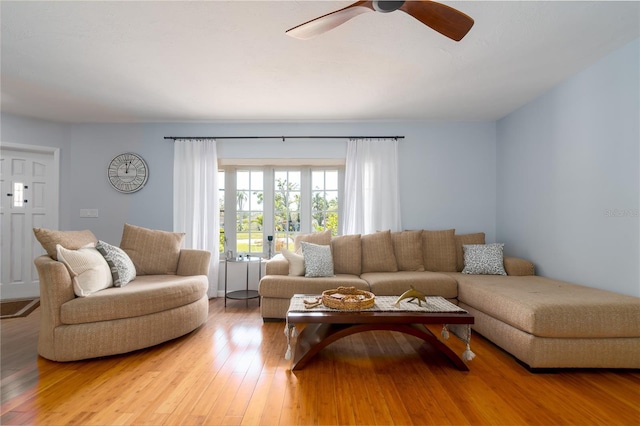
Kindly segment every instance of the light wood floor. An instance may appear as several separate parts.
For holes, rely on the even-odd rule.
[[[416,338],[392,332],[368,332],[348,337],[329,346],[303,370],[292,373],[284,356],[286,345],[282,323],[263,323],[254,300],[248,310],[243,302],[229,301],[225,311],[222,298],[211,300],[209,322],[191,334],[156,347],[125,355],[72,363],[56,363],[37,357],[36,349],[39,309],[26,318],[0,321],[2,340],[1,424],[58,425],[180,424],[189,425],[245,424],[250,425],[339,424],[386,425],[469,424],[540,425],[567,424],[640,425],[640,371],[563,371],[550,374],[533,374],[516,362],[513,358],[476,334],[472,339],[472,348],[477,356],[470,364],[471,372],[460,372],[447,360]],[[459,353],[465,348],[454,336],[447,342]]]

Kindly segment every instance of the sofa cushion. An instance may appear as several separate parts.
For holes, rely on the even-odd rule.
[[[464,259],[463,244],[485,244],[485,233],[481,232],[481,233],[466,234],[458,235],[454,235],[454,237],[456,248],[456,268],[457,272],[461,272],[464,268]]]
[[[362,252],[362,273],[371,272],[395,272],[398,270],[393,247],[393,243],[391,237],[391,232],[389,230],[361,236]]]
[[[311,233],[307,234],[299,234],[295,236],[294,241],[294,250],[300,254],[301,247],[300,243],[303,241],[319,245],[330,245],[331,241],[331,230],[326,230],[322,232]]]
[[[331,247],[330,245],[318,245],[302,241],[301,245],[303,253],[305,268],[305,277],[330,277],[334,275]]]
[[[421,272],[409,271],[400,271],[398,272],[384,272],[368,273],[362,274],[361,278],[369,283],[371,291],[376,295],[383,295],[398,296],[413,287],[427,296],[441,296],[450,299],[455,299],[458,294],[456,280],[446,274],[426,271]]]
[[[281,253],[288,262],[288,274],[292,276],[305,276],[305,266],[304,259],[303,255],[293,252],[283,247],[281,250]]]
[[[262,278],[259,283],[259,292],[262,297],[271,298],[290,298],[295,294],[320,294],[326,290],[335,289],[340,286],[355,287],[362,290],[369,290],[369,286],[367,282],[355,275],[341,274],[337,274],[332,277],[318,277],[314,278],[298,277],[294,277],[286,275],[267,275]]]
[[[456,233],[453,228],[448,230],[440,230],[436,231],[426,230],[422,230],[424,264],[425,270],[437,272],[455,272],[457,266],[455,242],[454,234]]]
[[[507,275],[504,269],[503,260],[503,252],[504,244],[494,243],[483,245],[463,245],[465,267],[461,273],[466,274],[503,275]]]
[[[67,250],[59,244],[56,246],[57,250],[57,257],[67,268],[72,279],[75,295],[79,297],[86,297],[109,287],[113,285],[112,277],[110,268],[107,262],[97,249],[94,246],[94,242],[87,245],[76,250]]]
[[[533,276],[466,275],[458,273],[452,276],[458,280],[458,300],[520,330],[539,337],[574,338],[640,337],[640,298],[615,293],[543,277]]]
[[[153,230],[136,226],[125,223],[120,247],[129,255],[135,266],[137,275],[175,274],[177,269],[182,242],[184,237],[184,233],[177,233],[158,230]]]
[[[96,248],[104,258],[109,266],[111,273],[114,287],[123,287],[136,278],[136,270],[134,264],[126,253],[118,247],[114,246],[102,241],[98,241]]]
[[[87,298],[76,298],[63,304],[61,308],[61,319],[64,324],[78,324],[142,316],[183,306],[194,302],[205,296],[208,289],[208,281],[206,276],[147,275],[138,277],[125,287],[112,287],[98,292]]]
[[[424,263],[422,249],[422,230],[412,231],[392,232],[391,234],[397,266],[399,271],[424,271]]]
[[[336,236],[331,239],[331,248],[333,255],[334,273],[339,274],[345,274],[360,275],[362,268],[362,255],[361,234],[352,234],[350,235]]]
[[[33,228],[34,235],[48,255],[53,259],[57,261],[56,245],[59,244],[69,250],[76,250],[88,244],[97,242],[97,238],[95,236],[90,230],[74,231],[61,231],[42,228]]]

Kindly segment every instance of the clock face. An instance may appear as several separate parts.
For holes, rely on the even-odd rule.
[[[117,156],[111,161],[108,167],[108,179],[115,190],[125,193],[132,193],[142,189],[146,183],[148,178],[148,168],[146,163],[139,155],[132,153],[125,153]]]

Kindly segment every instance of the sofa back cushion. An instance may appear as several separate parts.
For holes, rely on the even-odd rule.
[[[353,234],[351,235],[346,235],[333,237],[331,240],[331,248],[333,256],[334,272],[337,274],[343,274],[360,275],[362,271],[362,249],[361,234]]]
[[[479,233],[456,235],[454,236],[456,248],[457,264],[457,272],[461,272],[464,268],[464,258],[463,245],[470,245],[485,244],[485,233],[481,232]]]
[[[391,234],[397,266],[399,271],[425,271],[422,249],[422,230],[412,231],[392,232]]]
[[[34,235],[46,252],[52,259],[57,260],[56,244],[58,244],[69,250],[76,250],[90,243],[95,243],[98,241],[95,235],[90,230],[74,231],[61,231],[42,228],[33,228]]]
[[[331,230],[326,230],[322,232],[311,233],[307,234],[299,234],[295,236],[294,241],[294,249],[297,253],[301,254],[301,243],[302,241],[318,245],[331,245]]]
[[[457,266],[456,248],[454,235],[456,230],[450,229],[448,230],[441,230],[435,231],[427,230],[423,230],[422,233],[424,264],[425,270],[437,272],[456,272]]]
[[[153,230],[135,226],[125,223],[120,248],[126,252],[133,262],[135,266],[137,275],[149,275],[172,274],[176,274],[182,242],[184,238],[184,233],[177,233],[158,230]]]
[[[391,237],[391,232],[389,230],[361,236],[362,252],[362,273],[373,272],[397,272],[398,269],[393,247],[393,243]]]

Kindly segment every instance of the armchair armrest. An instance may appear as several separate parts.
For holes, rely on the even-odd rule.
[[[36,258],[34,261],[39,277],[40,295],[40,324],[38,340],[38,352],[45,357],[51,359],[57,359],[55,354],[54,335],[55,329],[62,324],[61,319],[61,306],[65,303],[75,298],[72,279],[65,265],[61,262],[54,260],[48,256],[44,255]]]
[[[509,276],[522,276],[535,275],[535,268],[533,263],[525,259],[514,257],[504,256],[503,261],[505,270]]]
[[[281,254],[277,254],[272,258],[267,261],[265,269],[265,275],[289,275],[289,263],[287,259]]]
[[[209,274],[209,270],[211,255],[210,251],[193,249],[181,249],[176,274],[182,276],[207,275]]]

